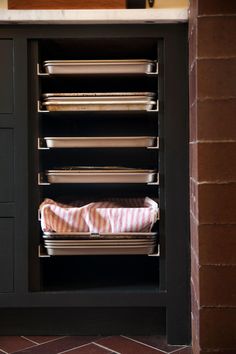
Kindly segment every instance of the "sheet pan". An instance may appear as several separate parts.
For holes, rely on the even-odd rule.
[[[152,147],[157,145],[157,138],[149,136],[139,136],[135,137],[45,137],[46,146],[50,148],[81,148],[110,147]]]
[[[148,60],[85,60],[87,61],[79,60],[67,60],[63,61],[53,60],[51,61],[44,61],[43,66],[46,72],[51,75],[82,74],[147,74],[151,73],[155,69],[155,65],[154,61]]]

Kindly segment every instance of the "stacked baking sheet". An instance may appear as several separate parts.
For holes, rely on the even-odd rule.
[[[47,170],[45,174],[49,183],[147,183],[158,182],[158,175],[155,170],[141,169],[135,169],[129,168],[108,166],[106,167],[91,167],[87,166],[85,167],[81,166],[75,167],[67,167],[59,169]]]
[[[156,245],[156,233],[141,233],[137,234],[129,233],[111,234],[105,233],[100,235],[92,236],[88,233],[83,233],[79,234],[73,233],[64,234],[48,233],[43,234],[44,240],[44,246],[47,251],[48,255],[96,255],[112,255],[145,254],[151,254],[154,252]]]
[[[48,148],[93,148],[97,147],[99,148],[110,147],[108,148],[117,147],[154,147],[152,146],[158,147],[159,142],[157,137],[148,136],[116,137],[104,137],[98,136],[100,137],[44,137],[44,140]]]
[[[107,92],[93,93],[47,93],[43,94],[42,106],[43,106],[49,111],[111,111],[134,110],[151,110],[155,107],[158,110],[158,103],[155,99],[155,94],[151,92]]]
[[[56,75],[91,74],[148,74],[154,71],[156,64],[154,61],[143,59],[132,59],[130,60],[48,60],[43,62],[43,66],[45,71],[51,75]]]
[[[109,200],[92,202],[78,201],[68,204],[66,204],[49,199],[45,199],[40,206],[40,215],[41,227],[43,232],[44,246],[49,255],[67,255],[90,254],[149,254],[153,253],[156,246],[157,237],[156,233],[151,232],[153,226],[158,219],[159,215],[157,202],[147,197],[145,198],[113,198]]]

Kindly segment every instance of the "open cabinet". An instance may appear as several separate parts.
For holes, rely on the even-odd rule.
[[[22,193],[15,200],[18,209],[26,207],[24,239],[22,245],[18,240],[18,246],[23,248],[22,257],[16,256],[16,262],[24,265],[24,289],[19,285],[21,304],[13,307],[37,308],[41,307],[60,312],[60,308],[76,311],[83,307],[95,313],[101,309],[111,317],[98,329],[103,333],[122,331],[122,324],[129,311],[135,310],[136,315],[129,319],[131,331],[142,333],[141,321],[137,324],[138,313],[143,318],[146,328],[144,333],[155,333],[161,326],[167,328],[167,335],[170,343],[187,343],[189,339],[189,327],[188,198],[187,103],[186,30],[185,25],[147,25],[102,25],[31,27],[24,26],[19,29],[4,27],[1,33],[14,38],[16,115],[18,120],[14,133],[24,137],[26,144],[20,155],[20,139],[16,140],[16,157],[27,160],[27,175],[19,179],[27,192],[25,197]],[[102,203],[98,209],[91,209],[86,217],[78,208],[93,202]],[[83,331],[79,330],[74,318],[72,333],[86,333],[86,319]],[[119,307],[123,315],[118,319],[111,319]],[[103,208],[106,203],[113,204],[109,212]],[[16,219],[16,234],[20,224],[19,213]],[[32,332],[37,333],[39,327],[34,323]],[[62,332],[57,326],[50,334]],[[15,270],[15,281],[22,276]],[[20,75],[24,85],[20,94]],[[2,305],[7,304],[7,299],[2,296]],[[15,179],[21,173],[15,168]],[[52,209],[51,201],[59,203]],[[92,332],[88,323],[87,333]],[[64,210],[60,210],[61,204],[65,205]],[[39,210],[43,202],[47,205]],[[58,217],[64,214],[64,221]],[[17,300],[17,290],[13,294]]]

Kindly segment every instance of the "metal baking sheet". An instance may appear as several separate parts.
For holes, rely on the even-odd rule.
[[[149,136],[137,136],[135,137],[46,137],[44,138],[47,147],[52,148],[89,148],[89,147],[93,148],[97,147],[101,148],[106,147],[152,147],[157,145],[157,138]]]
[[[55,240],[109,240],[147,240],[145,239],[151,240],[155,240],[157,237],[157,233],[153,232],[144,233],[140,232],[135,232],[129,233],[131,232],[119,233],[108,233],[92,234],[88,232],[67,232],[63,233],[49,232],[44,232],[43,237],[44,239]]]
[[[86,244],[100,244],[98,245],[105,244],[123,244],[121,245],[130,244],[139,244],[141,243],[150,244],[155,242],[155,239],[122,239],[124,240],[116,239],[110,239],[112,240],[104,239],[98,239],[94,238],[89,240],[63,240],[44,240],[45,244],[53,244],[57,245],[64,244],[70,245],[71,244],[75,245]]]
[[[45,61],[43,64],[45,71],[49,74],[53,75],[78,74],[138,74],[147,74],[153,71],[155,67],[155,62],[148,60],[98,60],[76,61]]]
[[[81,240],[76,242],[77,241],[67,240],[69,241],[63,240],[64,241],[59,240],[56,240],[52,241],[46,241],[43,243],[47,246],[52,246],[50,247],[59,246],[67,247],[76,246],[87,246],[91,247],[100,246],[123,246],[127,247],[132,246],[148,246],[155,245],[155,241],[136,241],[130,242],[132,241],[127,242],[114,240],[108,241],[103,240],[93,241],[94,240],[85,241]]]
[[[49,170],[48,171],[48,172],[55,173],[59,172],[72,173],[77,172],[75,173],[88,172],[94,172],[98,173],[103,172],[115,173],[120,172],[124,173],[129,172],[133,173],[140,172],[152,172],[153,170],[136,169],[127,167],[113,166],[65,166],[57,169]]]
[[[50,103],[58,102],[58,101],[62,102],[75,103],[73,104],[86,102],[93,104],[111,103],[112,104],[119,103],[140,102],[145,103],[149,103],[152,98],[153,97],[143,96],[133,96],[129,95],[131,96],[55,96],[47,98],[44,99],[44,102]]]
[[[68,248],[60,247],[62,248],[56,247],[47,247],[46,245],[45,249],[46,248],[48,255],[54,256],[65,255],[120,255],[141,254],[151,254],[155,251],[155,246],[149,246],[147,247],[140,246],[133,247],[135,246],[129,247],[100,247],[102,248],[94,247],[82,247]]]
[[[153,109],[157,102],[153,101],[148,102],[128,102],[130,101],[117,102],[111,103],[113,102],[90,102],[86,101],[82,102],[70,102],[56,101],[54,102],[43,102],[43,106],[44,105],[48,111],[148,111]]]
[[[79,172],[68,171],[68,173],[65,171],[53,172],[49,170],[46,174],[49,183],[150,183],[154,181],[157,174],[153,171],[147,171],[135,173],[129,172],[109,172],[109,170],[106,172],[87,171],[87,172],[83,171]]]
[[[47,98],[60,97],[113,97],[120,96],[118,97],[134,96],[145,97],[145,98],[149,97],[153,98],[157,95],[153,92],[76,92],[64,93],[60,93],[56,92],[58,93],[45,93],[41,96],[45,99]]]

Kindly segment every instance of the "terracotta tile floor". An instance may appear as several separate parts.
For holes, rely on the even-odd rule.
[[[124,336],[108,336],[104,337],[98,336],[36,336],[0,336],[0,353],[37,354],[57,354],[61,353],[70,354],[150,354],[162,354],[166,353],[171,354],[192,354],[191,348],[187,346],[174,346],[168,345],[164,336]]]

